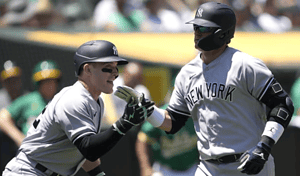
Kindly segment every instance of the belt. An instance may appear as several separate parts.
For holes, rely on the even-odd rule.
[[[48,169],[44,166],[38,163],[37,163],[35,167],[36,169],[40,170],[40,171],[45,173]],[[49,176],[58,176],[60,175],[54,172]]]
[[[225,164],[235,162],[239,160],[242,155],[242,153],[238,154],[228,155],[218,158],[219,159],[214,159],[207,160],[205,161],[213,163],[218,164]]]

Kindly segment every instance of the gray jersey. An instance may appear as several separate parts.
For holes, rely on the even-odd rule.
[[[75,141],[82,136],[100,133],[100,125],[104,107],[102,99],[99,96],[99,102],[97,103],[92,97],[89,92],[85,89],[81,83],[77,81],[73,86],[67,87],[61,90],[46,107],[42,114],[38,116],[33,125],[29,130],[26,137],[21,145],[20,150],[26,153],[31,158],[53,171],[63,175],[74,175],[75,173],[81,166],[85,160],[83,156],[74,144]]]
[[[262,61],[237,50],[232,48],[228,47],[222,55],[207,65],[200,59],[200,54],[193,60],[184,66],[176,78],[175,87],[170,100],[169,109],[182,115],[191,116],[194,121],[194,125],[198,138],[197,146],[202,160],[213,159],[226,155],[236,153],[242,153],[256,145],[259,141],[265,125],[266,119],[266,108],[259,100],[263,95],[273,77],[271,72]]]

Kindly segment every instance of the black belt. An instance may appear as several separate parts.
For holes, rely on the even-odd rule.
[[[217,164],[225,164],[235,162],[239,160],[242,155],[242,153],[238,154],[228,155],[218,158],[219,159],[214,159],[206,160],[206,161]]]
[[[37,169],[41,171],[42,172],[46,172],[48,169],[44,166],[38,163],[37,164],[35,167]],[[54,172],[49,176],[58,176],[60,175]]]

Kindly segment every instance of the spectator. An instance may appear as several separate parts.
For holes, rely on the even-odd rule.
[[[57,91],[59,78],[61,77],[61,72],[58,68],[55,62],[48,60],[39,62],[34,68],[32,78],[37,88],[37,90],[20,97],[13,101],[8,107],[1,110],[0,113],[0,127],[9,137],[13,139],[17,146],[20,146],[29,128],[32,124],[35,119],[42,111],[46,105],[53,97]]]
[[[3,68],[1,71],[0,81],[3,87],[0,91],[0,109],[5,108],[10,105],[12,101],[13,101],[24,93],[26,91],[23,91],[21,78],[22,72],[20,67],[10,60],[6,60],[8,61],[4,62]],[[0,161],[0,170],[4,170],[4,168],[6,164],[9,160],[15,156],[17,149],[17,147],[13,141],[4,133],[3,133],[0,128],[0,154],[1,152]]]
[[[149,91],[147,87],[143,85],[143,66],[141,63],[135,62],[131,62],[125,66],[124,69],[123,73],[116,81],[116,86],[121,85],[125,85],[129,87],[133,88],[139,92],[144,93],[145,97],[149,99],[151,99],[150,91]],[[126,102],[116,97],[115,96],[114,102],[116,105],[116,107],[123,107],[124,104],[126,104]],[[120,109],[118,109],[118,114],[121,114],[124,110]]]
[[[145,19],[143,20],[141,30],[145,32],[181,32],[182,24],[181,25],[182,22],[179,15],[175,11],[165,8],[166,4],[166,0],[143,0],[145,7],[143,11],[145,16]]]
[[[108,23],[108,21],[110,14],[117,12],[117,9],[116,0],[102,0],[98,2],[94,10],[93,16],[92,18],[92,22],[95,29],[100,30],[104,30],[104,26]]]
[[[293,101],[295,109],[294,114],[292,115],[296,116],[300,116],[300,77],[299,74],[297,78],[294,82],[294,83],[291,88],[291,97]]]
[[[7,9],[7,4],[8,0],[0,0],[0,17],[4,15],[6,13]]]
[[[257,21],[257,16],[256,16],[253,14],[251,9],[253,8],[252,3],[251,1],[243,0],[233,0],[231,5],[232,5],[236,14],[237,19],[236,24],[236,30],[249,32],[253,32],[262,31],[262,29],[259,25]]]
[[[135,32],[140,31],[140,27],[144,17],[142,12],[132,7],[128,0],[113,0],[109,1],[105,0],[103,2],[101,1],[97,5],[95,9],[93,20],[94,25],[97,30],[113,31],[118,32]]]
[[[61,22],[62,20],[54,10],[52,2],[49,0],[39,0],[35,1],[27,0],[11,0],[8,4],[8,12],[3,16],[2,17],[0,22],[2,26],[12,26],[21,27],[42,28],[50,28],[54,23],[55,22],[56,24]]]
[[[90,22],[93,14],[94,8],[93,3],[89,0],[61,0],[59,1],[54,1],[53,3],[54,7],[61,15],[65,21],[65,26],[68,27],[74,27],[79,28],[86,27],[90,27]]]
[[[264,31],[274,33],[278,33],[290,31],[292,28],[292,21],[288,17],[280,15],[276,6],[275,5],[275,0],[267,0],[264,5],[264,9],[263,13],[259,14],[258,17],[258,23],[263,30]]]
[[[193,30],[185,25],[181,25],[183,24],[190,19],[194,17],[195,11],[195,9],[190,8],[186,2],[184,1],[186,0],[165,0],[170,7],[179,15],[180,19],[181,32],[193,32]],[[200,5],[200,1],[198,0],[199,1],[195,1],[195,7],[199,6]]]
[[[6,60],[8,61],[4,62],[3,68],[1,72],[1,78],[0,80],[3,87],[0,91],[0,100],[1,98],[0,105],[0,109],[7,107],[10,103],[24,93],[22,87],[22,82],[21,78],[22,72],[21,68],[14,62],[10,60]]]

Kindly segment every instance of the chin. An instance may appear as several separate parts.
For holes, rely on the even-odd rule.
[[[108,94],[112,94],[113,93],[113,89],[110,90],[102,91],[103,93]]]

